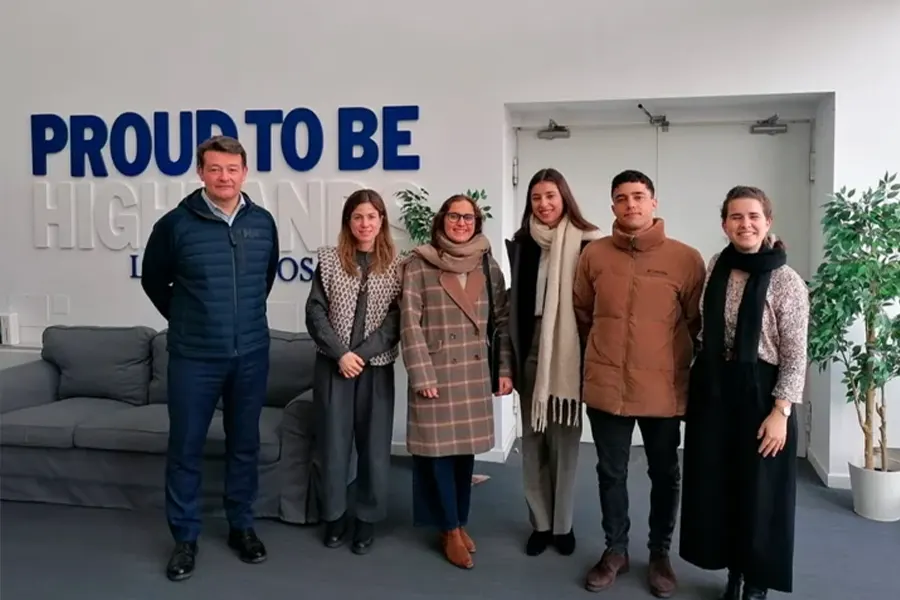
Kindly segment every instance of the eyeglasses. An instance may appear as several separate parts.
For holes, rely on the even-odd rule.
[[[461,218],[465,223],[469,224],[473,223],[475,219],[475,215],[471,213],[462,214],[454,212],[451,212],[446,215],[448,220],[451,222],[458,222]]]

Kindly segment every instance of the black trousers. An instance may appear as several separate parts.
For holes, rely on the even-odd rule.
[[[602,522],[608,550],[624,554],[628,551],[630,524],[627,480],[633,431],[636,422],[640,428],[644,443],[651,486],[648,547],[653,552],[668,553],[677,518],[681,480],[678,453],[681,435],[679,418],[630,417],[618,416],[588,407],[587,412],[598,457],[597,470],[602,513]]]

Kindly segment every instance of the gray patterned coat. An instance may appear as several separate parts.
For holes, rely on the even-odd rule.
[[[409,388],[407,430],[407,447],[410,454],[434,457],[483,453],[492,449],[494,444],[494,418],[487,345],[488,298],[482,266],[467,274],[465,288],[456,274],[442,271],[413,254],[406,264],[401,291],[401,341],[402,357],[409,375]],[[490,272],[495,308],[495,319],[500,347],[500,376],[511,376],[511,354],[508,331],[508,299],[504,277],[498,264],[490,257]],[[439,398],[425,398],[416,392],[433,387],[438,388]]]

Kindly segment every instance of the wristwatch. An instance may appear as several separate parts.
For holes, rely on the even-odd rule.
[[[776,407],[785,417],[790,417],[791,413],[791,405],[789,404],[785,406],[780,406],[780,408],[777,404]]]

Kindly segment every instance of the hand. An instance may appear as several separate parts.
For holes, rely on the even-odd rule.
[[[435,399],[439,396],[438,392],[438,388],[433,387],[431,388],[426,388],[417,392],[423,397],[431,399]]]
[[[499,395],[505,396],[511,393],[513,389],[513,385],[512,381],[510,377],[499,377]]]
[[[758,451],[764,457],[775,457],[784,447],[786,442],[787,432],[787,424],[788,418],[779,409],[774,409],[770,414],[763,422],[758,431],[757,438],[762,440]]]
[[[346,352],[340,359],[338,364],[341,374],[346,378],[354,378],[360,374],[365,364],[362,358],[352,352]]]

